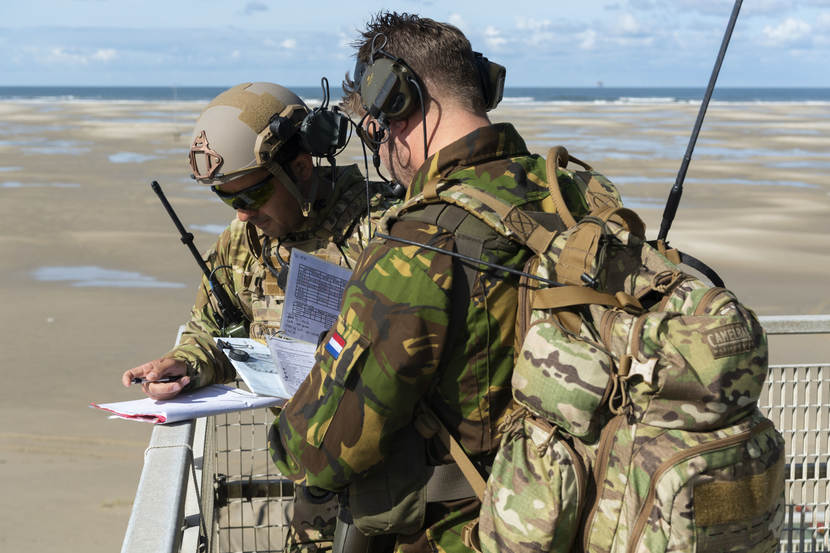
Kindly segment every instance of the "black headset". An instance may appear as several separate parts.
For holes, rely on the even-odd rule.
[[[269,122],[270,131],[279,142],[284,144],[296,134],[300,133],[300,139],[303,150],[313,156],[318,157],[333,158],[346,145],[348,138],[349,121],[347,116],[340,112],[337,106],[329,107],[329,87],[327,79],[323,76],[321,83],[323,90],[323,100],[320,106],[310,111],[300,120],[295,117],[284,117],[278,114],[274,115]]]
[[[354,70],[354,80],[364,108],[369,115],[382,123],[406,118],[423,102],[425,89],[421,80],[412,68],[402,59],[392,55],[383,49],[387,41],[385,35],[379,34],[373,38],[368,62],[358,60]],[[494,109],[502,99],[506,72],[505,67],[490,61],[479,52],[473,52],[486,112]],[[382,41],[377,45],[378,40]]]

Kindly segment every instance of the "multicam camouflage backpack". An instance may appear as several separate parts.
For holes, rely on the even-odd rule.
[[[469,209],[500,234],[523,243],[535,253],[526,266],[519,298],[513,392],[516,408],[504,426],[504,434],[484,492],[478,532],[469,532],[469,543],[485,552],[508,551],[773,551],[783,519],[784,440],[756,406],[767,370],[767,342],[757,318],[727,289],[710,286],[679,268],[676,252],[656,249],[646,242],[644,225],[635,213],[622,207],[615,187],[560,147],[550,151],[546,165],[552,201],[565,230],[547,227],[536,218],[464,184],[438,190],[439,200]],[[591,211],[577,221],[568,210],[557,182],[564,175],[579,184]],[[568,160],[584,165],[586,171],[567,171]]]

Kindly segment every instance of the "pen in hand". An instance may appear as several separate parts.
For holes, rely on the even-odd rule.
[[[167,383],[177,381],[182,378],[182,375],[177,375],[175,376],[164,377],[154,380],[149,380],[145,378],[141,377],[133,377],[130,382],[134,384],[155,383]]]

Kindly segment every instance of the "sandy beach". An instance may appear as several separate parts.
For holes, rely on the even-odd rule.
[[[0,480],[4,498],[0,507],[0,551],[70,550],[97,553],[120,549],[152,427],[148,424],[110,420],[87,404],[138,398],[138,392],[120,386],[122,371],[167,352],[179,325],[187,319],[200,273],[148,183],[158,180],[201,251],[206,250],[234,214],[208,191],[189,180],[186,158],[191,128],[203,103],[0,101],[0,274],[0,305],[4,379],[0,404]],[[826,104],[718,104],[711,106],[687,176],[683,200],[669,238],[671,244],[709,262],[738,296],[761,315],[830,313],[830,180],[830,116]],[[494,112],[493,121],[513,121],[532,151],[545,154],[550,146],[561,144],[618,184],[626,204],[641,213],[651,238],[656,237],[664,203],[681,162],[698,109],[695,104],[548,104],[509,102]],[[830,360],[827,336],[773,342],[772,362],[817,362]],[[356,136],[338,163],[363,162]]]

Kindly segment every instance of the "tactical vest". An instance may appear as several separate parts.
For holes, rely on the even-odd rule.
[[[249,226],[249,246],[258,259],[239,275],[240,280],[237,292],[241,304],[250,306],[249,318],[250,322],[249,334],[251,338],[261,340],[276,334],[280,328],[285,297],[285,293],[279,282],[282,278],[287,278],[287,268],[290,261],[290,249],[297,248],[328,262],[340,266],[353,267],[356,259],[347,257],[338,250],[337,246],[324,237],[312,236],[303,241],[296,241],[274,244],[272,240],[265,238],[261,244],[257,244],[256,231]],[[285,277],[279,277],[283,270]]]

